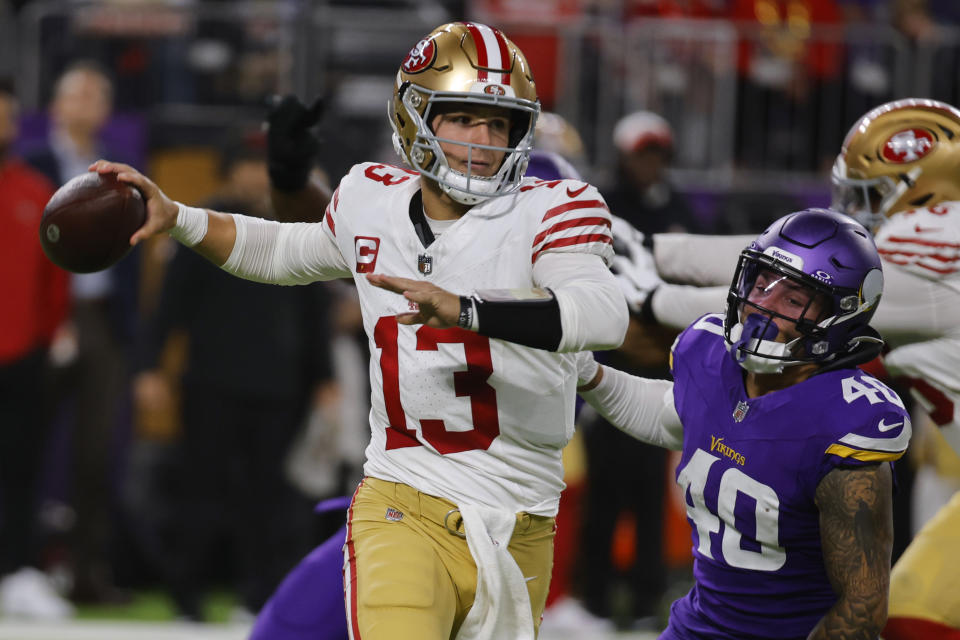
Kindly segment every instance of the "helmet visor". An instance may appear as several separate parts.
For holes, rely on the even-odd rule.
[[[731,293],[735,295],[737,317],[735,321],[744,322],[752,314],[762,314],[776,324],[779,330],[777,341],[788,342],[800,337],[823,338],[827,327],[820,325],[833,314],[832,298],[825,286],[819,286],[810,276],[762,255],[741,255],[735,288]],[[818,355],[798,353],[794,356]]]

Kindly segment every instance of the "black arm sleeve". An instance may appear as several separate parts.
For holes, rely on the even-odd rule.
[[[476,306],[478,334],[548,351],[555,351],[559,348],[562,337],[562,326],[559,305],[555,297],[551,295],[550,299],[536,300],[496,301],[485,301],[476,297],[472,298]]]

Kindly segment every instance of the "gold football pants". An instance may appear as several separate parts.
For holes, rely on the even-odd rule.
[[[418,491],[409,486],[368,477],[362,482],[355,495],[350,509],[345,553],[344,586],[351,640],[449,640],[455,636],[472,605],[476,591],[477,569],[463,534],[462,523],[453,503]],[[548,592],[553,560],[554,518],[520,513],[508,548],[526,578],[534,627],[538,629]]]
[[[889,617],[919,618],[936,622],[955,628],[960,628],[960,491],[923,526],[894,566],[891,575]]]

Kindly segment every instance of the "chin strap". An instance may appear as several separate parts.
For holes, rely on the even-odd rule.
[[[817,372],[819,374],[843,368],[851,368],[870,361],[880,355],[883,349],[884,342],[877,331],[869,326],[865,326],[859,335],[853,337],[848,343],[849,350],[835,359],[823,364]]]

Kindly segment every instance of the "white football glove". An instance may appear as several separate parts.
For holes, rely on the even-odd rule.
[[[611,269],[632,313],[639,314],[649,294],[663,283],[657,272],[653,255],[643,244],[645,235],[625,220],[616,216],[611,216],[615,255],[612,264]]]

